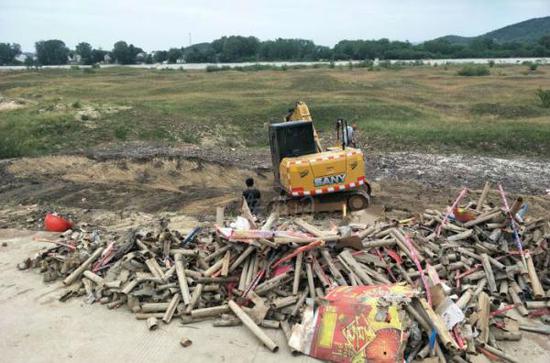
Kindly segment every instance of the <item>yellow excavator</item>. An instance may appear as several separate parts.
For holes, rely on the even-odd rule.
[[[347,123],[340,120],[338,124],[338,133],[341,143],[324,151],[320,143],[308,106],[303,102],[299,101],[289,112],[283,122],[269,124],[269,137],[275,182],[275,188],[280,191],[280,196],[276,203],[287,208],[287,212],[292,214],[344,210],[354,211],[367,208],[370,201],[370,186],[365,176],[365,165],[363,152],[359,149],[346,146]]]

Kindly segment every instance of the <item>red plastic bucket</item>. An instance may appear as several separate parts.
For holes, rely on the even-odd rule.
[[[64,232],[72,227],[73,223],[71,221],[67,220],[60,216],[52,214],[53,213],[48,213],[44,220],[44,227],[46,231],[55,232]]]

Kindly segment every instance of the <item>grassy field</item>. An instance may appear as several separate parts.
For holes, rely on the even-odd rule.
[[[184,143],[254,147],[267,145],[267,122],[280,119],[296,100],[306,100],[322,136],[332,134],[334,121],[339,116],[359,125],[363,141],[375,150],[404,150],[550,157],[550,109],[542,108],[536,94],[537,88],[550,89],[550,66],[542,66],[535,72],[527,73],[527,65],[491,67],[491,75],[483,77],[457,77],[458,66],[438,67],[420,66],[374,71],[363,68],[310,69],[282,71],[270,70],[254,72],[227,71],[217,72],[116,68],[93,70],[49,70],[0,73],[0,132],[0,158],[79,150],[102,144],[135,141],[163,142],[173,145]],[[13,101],[19,108],[2,110],[2,102]]]

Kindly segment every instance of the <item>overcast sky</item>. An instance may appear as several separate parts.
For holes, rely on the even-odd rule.
[[[449,34],[468,36],[478,35],[523,20],[550,15],[550,0],[305,0],[235,0],[229,1],[199,0],[193,1],[173,0],[0,0],[0,42],[17,42],[26,51],[34,50],[34,41],[54,38],[63,40],[71,48],[81,41],[87,41],[95,47],[110,49],[115,41],[125,40],[143,48],[148,51],[189,45],[189,32],[193,43],[210,41],[224,35],[253,35],[263,40],[281,37],[296,37],[310,39],[319,44],[332,46],[341,39],[374,39],[385,38],[418,42]]]

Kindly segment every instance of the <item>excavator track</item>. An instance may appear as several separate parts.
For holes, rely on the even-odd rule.
[[[330,212],[341,211],[345,208],[349,211],[356,211],[368,208],[371,202],[370,191],[370,186],[367,185],[364,189],[358,189],[350,191],[315,196],[293,197],[285,194],[270,202],[268,209],[271,211],[277,209],[280,215],[288,215],[311,214],[323,212]]]

